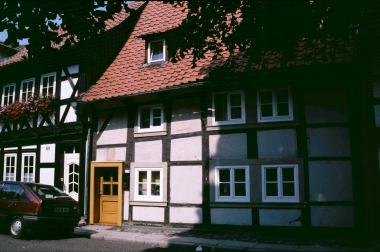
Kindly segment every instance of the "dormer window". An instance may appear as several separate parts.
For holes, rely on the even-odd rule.
[[[164,61],[166,56],[165,53],[165,40],[156,40],[148,43],[148,63],[158,62],[160,61]]]

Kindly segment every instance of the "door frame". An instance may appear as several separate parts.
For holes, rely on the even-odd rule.
[[[118,205],[117,222],[116,226],[122,226],[122,202],[123,198],[122,183],[121,179],[122,177],[124,162],[120,161],[111,161],[107,162],[91,161],[90,182],[90,201],[89,224],[94,224],[99,222],[96,220],[95,216],[99,216],[100,206],[96,206],[95,201],[95,194],[96,182],[95,171],[96,169],[113,168],[117,168],[118,170],[119,183],[118,184]]]

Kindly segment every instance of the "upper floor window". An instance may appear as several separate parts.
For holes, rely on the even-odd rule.
[[[216,201],[230,201],[249,202],[250,198],[249,197],[249,166],[216,166],[216,185],[215,189],[216,197]]]
[[[163,110],[162,105],[157,105],[153,106],[148,106],[140,107],[138,113],[138,132],[142,132],[157,131],[163,130]]]
[[[148,43],[148,63],[156,62],[160,61],[164,61],[166,57],[165,52],[165,40],[155,40],[157,41],[152,41]]]
[[[280,89],[263,89],[258,91],[258,99],[257,97],[258,105],[258,122],[277,121],[286,121],[293,120],[293,111],[292,98],[290,89],[286,88]]]
[[[299,202],[299,193],[298,170],[298,165],[293,164],[291,165],[262,165],[262,183],[263,191],[262,198],[263,202]]]
[[[12,104],[15,100],[15,88],[16,84],[14,83],[10,84],[8,84],[3,86],[2,101],[1,105],[3,106],[5,105]]]
[[[33,78],[29,79],[21,81],[20,92],[20,99],[21,101],[25,100],[24,101],[28,99],[28,97],[32,96],[34,93],[35,80],[36,79]]]
[[[40,93],[40,95],[44,96],[51,95],[55,95],[56,83],[56,74],[54,73],[48,73],[50,74],[45,74],[41,76]]]
[[[241,91],[235,91],[233,92],[221,92],[213,94],[213,125],[234,124],[245,123],[245,110],[244,93]]]

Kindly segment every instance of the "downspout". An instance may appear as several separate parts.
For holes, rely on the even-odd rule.
[[[90,149],[91,143],[91,127],[86,127],[88,128],[87,131],[86,147],[85,154],[86,152],[85,161],[85,182],[84,201],[84,211],[85,223],[88,224],[88,208],[89,200],[88,202],[89,190],[89,183],[88,181],[89,177],[90,161],[91,154],[90,156],[91,147]],[[91,125],[91,117],[88,117],[88,120],[89,124],[87,125]]]

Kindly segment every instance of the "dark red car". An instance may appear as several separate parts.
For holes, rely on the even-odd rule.
[[[34,183],[15,182],[7,181],[0,181],[0,220],[1,226],[5,226],[9,228],[10,235],[14,238],[20,238],[25,234],[33,230],[38,229],[42,230],[50,228],[59,229],[65,232],[72,232],[77,225],[80,219],[80,212],[78,203],[69,196],[57,188],[52,186]]]

